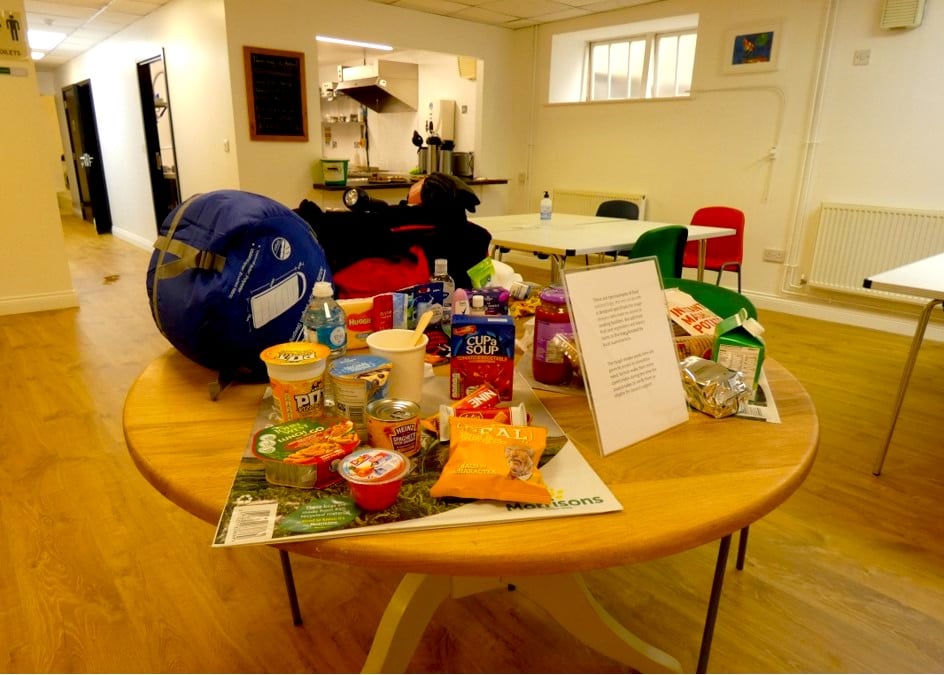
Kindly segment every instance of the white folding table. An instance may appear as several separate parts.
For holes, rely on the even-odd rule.
[[[659,222],[572,214],[554,213],[550,222],[541,221],[538,213],[482,217],[473,220],[491,233],[493,246],[551,256],[557,264],[563,264],[567,257],[630,250],[644,231],[671,224]],[[735,235],[736,231],[731,228],[687,225],[689,241],[699,241],[698,279],[703,280],[706,239]]]
[[[876,476],[880,475],[917,356],[931,314],[935,306],[940,305],[944,306],[944,253],[920,260],[869,277],[864,280],[864,287],[872,289],[921,297],[931,299],[925,306],[918,321],[908,356],[906,360],[893,410],[892,418],[884,443],[875,459],[873,472]]]

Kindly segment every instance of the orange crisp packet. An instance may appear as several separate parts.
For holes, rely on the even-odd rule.
[[[449,457],[439,479],[430,490],[431,497],[453,497],[547,504],[551,502],[551,495],[538,469],[538,464],[546,445],[547,430],[543,427],[509,425],[486,420],[457,417],[451,417],[449,421],[450,429],[450,442]]]

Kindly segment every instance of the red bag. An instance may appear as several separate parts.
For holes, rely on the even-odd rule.
[[[409,248],[409,254],[398,259],[375,257],[364,258],[345,267],[333,275],[337,298],[358,298],[371,297],[380,293],[391,292],[410,286],[427,283],[430,275],[428,260],[421,246],[415,245]]]

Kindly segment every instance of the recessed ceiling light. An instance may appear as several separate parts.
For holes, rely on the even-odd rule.
[[[349,40],[318,35],[316,37],[316,41],[357,47],[361,47],[386,51],[392,51],[393,47],[388,45]]]
[[[28,29],[28,42],[31,49],[44,50],[52,50],[66,37],[65,33],[60,32]]]

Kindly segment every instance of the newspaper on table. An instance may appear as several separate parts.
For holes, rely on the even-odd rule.
[[[323,489],[304,489],[274,485],[266,482],[264,465],[251,452],[252,437],[260,430],[279,422],[268,387],[263,396],[252,431],[248,439],[214,537],[213,547],[265,544],[393,532],[595,514],[622,510],[620,503],[560,428],[523,378],[516,372],[514,404],[524,402],[533,425],[547,427],[548,437],[540,468],[543,478],[552,496],[551,504],[530,504],[484,500],[436,499],[429,496],[429,489],[438,479],[447,456],[447,447],[425,431],[422,451],[413,458],[413,469],[404,481],[398,501],[391,508],[374,512],[363,511],[354,504],[344,481]],[[440,403],[449,403],[446,377],[428,378],[424,385],[424,401],[430,408],[424,412],[438,410]]]
[[[747,419],[751,419],[773,423],[781,423],[781,419],[765,372],[762,369],[757,387],[751,399],[741,406],[735,416]]]

